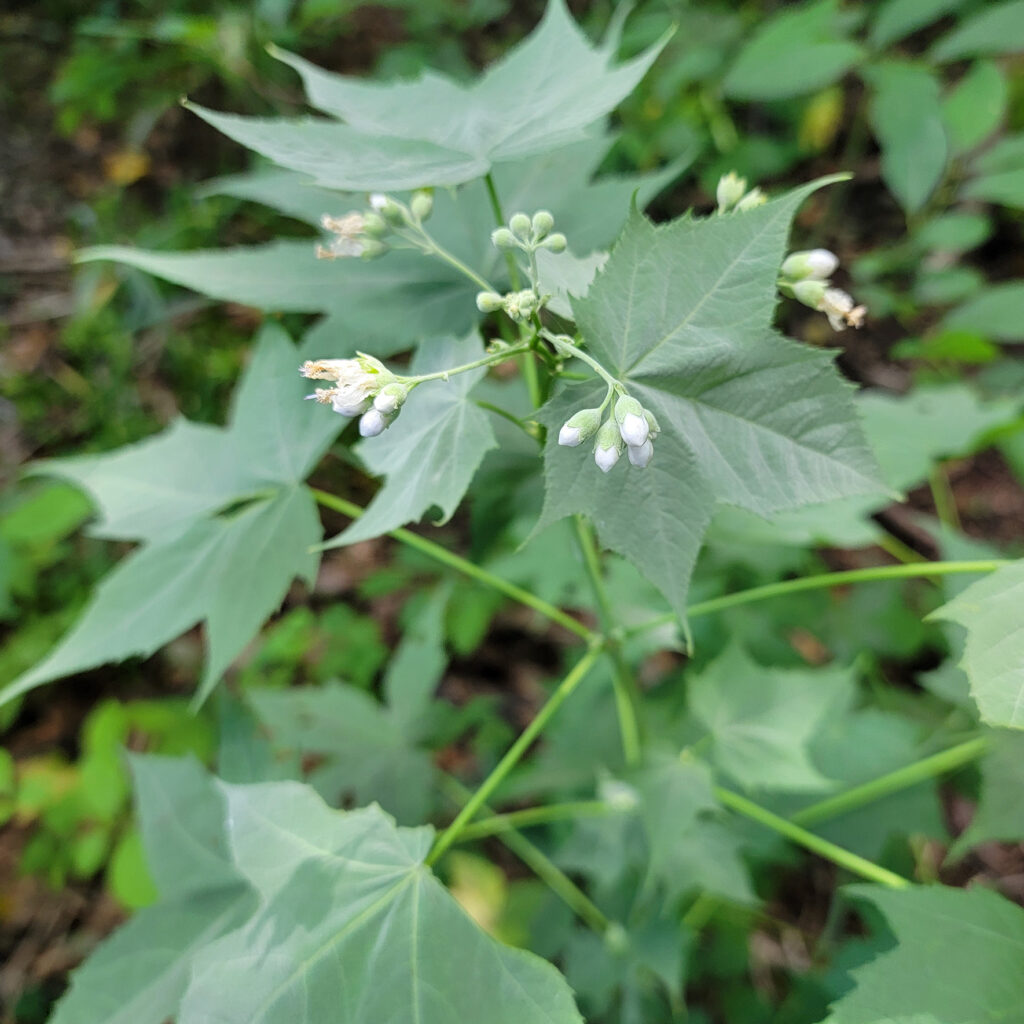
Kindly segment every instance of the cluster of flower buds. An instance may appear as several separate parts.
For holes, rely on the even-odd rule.
[[[597,465],[604,473],[609,472],[619,460],[625,449],[631,465],[645,469],[653,457],[653,443],[660,430],[657,420],[651,412],[643,407],[635,398],[622,394],[617,400],[609,417],[601,424],[603,409],[595,408],[581,410],[573,415],[560,429],[558,443],[563,446],[577,447],[594,436],[594,458]]]
[[[764,204],[767,200],[765,193],[758,187],[748,190],[746,179],[737,175],[734,170],[721,177],[717,185],[716,196],[718,212],[725,213],[731,210],[746,211]]]
[[[494,246],[500,250],[506,251],[518,248],[527,253],[533,252],[539,248],[547,249],[554,253],[561,253],[566,249],[567,241],[564,234],[557,232],[552,233],[555,218],[548,210],[539,210],[532,217],[522,212],[513,214],[506,227],[501,227],[492,232],[491,239]]]
[[[348,417],[359,417],[359,433],[365,437],[377,436],[391,425],[408,396],[410,388],[374,357],[360,353],[353,359],[328,359],[307,361],[300,368],[301,375],[307,378],[334,382],[332,387],[318,388],[306,398],[331,406],[336,413]]]
[[[381,192],[369,195],[369,210],[348,212],[340,217],[325,213],[321,218],[321,226],[332,237],[326,245],[321,244],[316,247],[316,258],[330,260],[355,257],[371,259],[384,255],[389,249],[386,238],[396,228],[419,225],[430,216],[433,208],[433,196],[428,190],[421,190],[413,194],[408,207]]]
[[[536,291],[531,288],[519,291],[511,292],[503,296],[496,292],[485,291],[477,294],[476,299],[477,308],[484,313],[491,313],[503,310],[510,318],[518,323],[524,323],[530,320],[539,309],[541,305],[541,300]]]
[[[779,286],[783,292],[794,297],[808,307],[825,313],[833,330],[841,331],[848,326],[857,328],[862,327],[867,310],[863,305],[856,305],[852,297],[841,289],[832,286],[829,280],[839,265],[838,257],[825,248],[791,253],[781,265]]]

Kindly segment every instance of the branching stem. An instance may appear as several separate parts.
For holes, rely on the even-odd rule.
[[[597,634],[554,605],[509,581],[451,552],[439,544],[403,528],[388,532],[390,536],[404,544],[469,577],[504,594],[513,600],[528,607],[592,644],[601,639]],[[360,518],[364,513],[364,509],[358,505],[324,491],[314,488],[311,493],[319,504],[353,518]]]
[[[413,387],[425,382],[436,380],[447,380],[452,376],[501,362],[521,353],[529,351],[530,343],[524,342],[519,344],[510,346],[489,354],[477,360],[451,368],[427,374],[405,377],[401,376],[397,378],[400,382]]]

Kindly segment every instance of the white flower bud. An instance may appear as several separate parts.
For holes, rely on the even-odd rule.
[[[653,456],[653,444],[649,437],[642,445],[638,446],[631,445],[627,446],[627,451],[629,462],[634,466],[640,468],[646,468],[650,462]]]
[[[380,257],[386,254],[389,250],[389,246],[382,241],[372,238],[366,238],[362,244],[361,258],[364,260],[372,260]]]
[[[505,301],[503,296],[495,292],[488,292],[484,291],[477,294],[476,299],[476,305],[479,311],[483,313],[492,313],[502,309]]]
[[[559,446],[576,447],[594,435],[599,429],[601,412],[597,409],[586,409],[576,412],[561,428],[558,439]]]
[[[719,212],[726,212],[738,203],[748,189],[746,179],[737,175],[735,171],[730,171],[729,173],[721,177],[717,186],[716,196]]]
[[[509,221],[509,226],[513,234],[524,240],[528,238],[532,229],[532,222],[530,217],[524,213],[519,212],[512,215]]]
[[[547,235],[552,230],[554,223],[554,217],[548,210],[540,210],[533,215],[532,222],[532,228],[535,238],[540,239]]]
[[[491,240],[493,245],[500,250],[508,250],[516,247],[517,243],[515,237],[511,231],[506,227],[502,227],[495,230],[491,233]]]
[[[767,202],[767,195],[759,188],[755,188],[746,193],[736,206],[736,211],[746,212],[762,205]]]
[[[648,422],[644,414],[644,410],[639,401],[629,396],[623,395],[617,401],[614,408],[614,416],[622,439],[627,445],[638,447],[642,445],[647,441],[650,429]]]
[[[434,200],[432,194],[426,190],[420,190],[415,193],[410,202],[410,209],[414,216],[420,221],[428,219],[432,213]]]
[[[624,444],[614,419],[609,418],[598,430],[594,453],[594,458],[597,465],[604,473],[609,472],[619,460]]]
[[[372,210],[381,215],[385,220],[394,225],[402,225],[405,221],[405,215],[401,205],[383,193],[374,193],[369,196],[369,204]]]
[[[409,388],[405,385],[396,381],[384,386],[373,399],[373,407],[387,416],[394,415],[401,407],[408,396]]]
[[[567,240],[565,235],[559,232],[552,234],[540,243],[540,246],[556,254],[564,252],[567,247]]]
[[[372,437],[377,436],[383,432],[389,425],[388,418],[379,410],[375,408],[371,408],[361,416],[359,423],[359,432],[362,437]]]
[[[368,198],[369,205],[374,210],[379,212],[391,201],[388,196],[382,193],[371,193]]]
[[[808,278],[827,281],[839,266],[839,258],[827,249],[819,248],[814,250],[794,252],[787,257],[781,266],[781,275],[791,281],[800,281]]]

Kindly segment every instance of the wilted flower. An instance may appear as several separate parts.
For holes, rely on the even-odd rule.
[[[334,386],[329,388],[318,388],[309,398],[324,404],[330,404],[336,413],[347,416],[355,416],[363,413],[369,408],[374,396],[386,386],[395,382],[394,375],[378,360],[371,356],[361,353],[354,359],[328,359],[307,361],[300,368],[300,373],[307,378],[334,382]]]
[[[358,257],[363,255],[366,247],[365,222],[363,214],[356,212],[351,212],[341,217],[324,214],[321,218],[322,227],[335,236],[326,247],[318,244],[316,254],[318,259],[332,259]]]
[[[811,308],[825,313],[833,330],[841,331],[848,326],[857,328],[862,327],[867,310],[863,305],[857,306],[851,296],[841,289],[829,286],[828,282],[809,278],[791,285],[793,294],[799,301]]]

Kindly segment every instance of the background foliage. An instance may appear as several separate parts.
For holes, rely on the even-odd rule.
[[[728,594],[819,572],[929,559],[987,560],[1020,556],[1024,469],[1021,370],[1024,8],[1019,0],[692,4],[647,0],[605,37],[614,4],[572,4],[590,38],[534,51],[477,86],[451,90],[451,117],[426,142],[394,140],[421,127],[400,93],[340,91],[305,65],[392,79],[432,67],[469,83],[541,19],[541,3],[103,3],[88,10],[52,0],[0,17],[5,73],[0,259],[5,317],[0,400],[0,684],[11,684],[0,763],[0,864],[11,896],[0,905],[4,1021],[165,1020],[182,1003],[181,1019],[322,1020],[339,954],[360,965],[349,1019],[452,1015],[423,992],[457,992],[463,1018],[479,1014],[479,990],[460,985],[470,963],[495,1018],[533,1019],[520,994],[555,1008],[544,1019],[575,1019],[565,976],[587,1021],[1012,1021],[1020,1018],[1022,835],[1020,562],[991,573],[868,581],[729,605]],[[446,351],[416,354],[423,371],[478,354],[472,284],[411,252],[343,267],[308,260],[320,216],[337,198],[244,154],[176,102],[265,119],[304,111],[296,68],[315,108],[345,115],[344,142],[389,126],[390,181],[332,163],[324,186],[399,189],[421,183],[402,170],[430,155],[455,183],[491,166],[506,209],[551,207],[579,258],[610,246],[650,256],[640,304],[697,304],[717,266],[700,220],[657,230],[628,210],[633,193],[656,221],[711,208],[718,175],[734,168],[775,195],[838,169],[855,175],[803,202],[790,247],[828,245],[850,270],[841,283],[871,307],[866,331],[832,337],[822,317],[790,302],[776,316],[787,334],[838,354],[856,398],[821,372],[827,354],[771,340],[773,277],[801,191],[729,224],[756,237],[761,289],[739,302],[762,362],[725,362],[771,396],[799,379],[837,422],[807,423],[783,401],[764,403],[761,436],[735,430],[752,397],[644,372],[666,324],[617,325],[625,273],[613,262],[584,299],[564,305],[604,355],[694,447],[660,452],[636,504],[642,520],[695,523],[687,548],[637,549],[637,512],[616,502],[618,483],[593,473],[543,494],[533,442],[481,403],[530,410],[518,375],[455,378],[465,388],[417,393],[391,434],[350,448],[335,443],[342,421],[302,402],[294,365],[310,355],[403,354],[424,334],[447,333]],[[566,515],[593,513],[607,556],[605,584],[643,688],[644,765],[623,763],[611,670],[600,661],[491,800],[523,827],[483,822],[428,871],[429,824],[446,824],[579,657],[571,625],[602,620]],[[485,188],[436,193],[433,227],[454,254],[504,284]],[[572,614],[554,623],[386,533],[420,519],[414,530]],[[791,443],[793,432],[831,430],[855,407],[885,486],[873,480],[867,452],[838,460]],[[280,970],[229,991],[222,971],[276,930]],[[873,885],[844,885],[866,869],[813,846],[815,838],[877,866]],[[341,498],[322,520],[341,545],[316,558],[322,490]],[[129,910],[136,913],[80,970],[61,1004],[69,972]],[[425,444],[454,467],[440,488],[423,471]],[[612,123],[584,140],[567,140],[621,95]],[[301,992],[286,976],[288,955],[317,963]],[[520,98],[515,123],[493,117],[506,88]],[[476,118],[488,129],[468,153],[464,127]],[[93,260],[70,272],[68,252],[90,246]],[[253,121],[218,122],[251,144]],[[568,455],[552,445],[545,457],[549,480]],[[587,895],[570,912],[559,876]],[[412,958],[423,977],[392,974]],[[689,636],[673,624],[688,605]]]

